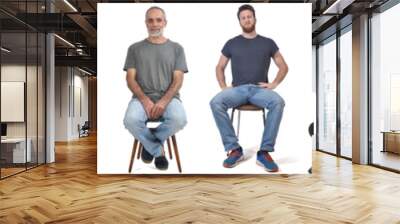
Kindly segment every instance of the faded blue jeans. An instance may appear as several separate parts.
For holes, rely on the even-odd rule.
[[[140,101],[136,98],[132,98],[129,104],[125,115],[124,122],[125,127],[129,130],[132,135],[142,143],[144,147],[149,153],[155,157],[158,157],[162,155],[162,148],[165,140],[169,137],[173,135],[184,127],[187,123],[186,116],[184,109],[180,100],[173,98],[167,106],[160,120],[161,124],[152,132],[146,125],[148,118],[143,106]]]
[[[269,152],[273,152],[282,116],[285,103],[283,99],[279,94],[272,90],[260,87],[253,84],[242,85],[225,89],[217,94],[210,102],[210,106],[217,126],[219,130],[225,150],[228,151],[240,147],[237,137],[227,111],[230,108],[238,107],[238,106],[249,103],[260,107],[268,109],[267,117],[266,117],[264,130],[260,147],[260,150],[264,150]]]

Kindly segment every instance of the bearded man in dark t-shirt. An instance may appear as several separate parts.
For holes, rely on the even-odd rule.
[[[269,153],[274,151],[275,143],[283,113],[285,103],[281,96],[273,90],[280,84],[285,77],[288,71],[288,67],[275,42],[271,39],[257,34],[255,30],[256,19],[254,7],[248,5],[242,5],[239,9],[237,15],[243,31],[242,34],[231,39],[224,45],[216,70],[217,79],[222,91],[217,94],[210,102],[211,109],[222,139],[225,150],[228,156],[223,162],[223,166],[227,168],[233,167],[244,158],[242,148],[239,144],[230,119],[227,112],[228,108],[234,108],[246,104],[252,104],[259,107],[268,109],[263,135],[260,147],[257,153],[257,163],[270,172],[277,172],[279,168],[272,158]],[[279,70],[275,79],[270,83],[268,79],[268,72],[271,59],[272,58]],[[230,59],[231,60],[232,80],[232,86],[227,86],[225,80],[224,70]]]

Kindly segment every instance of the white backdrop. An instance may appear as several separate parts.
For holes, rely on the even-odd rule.
[[[220,137],[208,103],[220,90],[215,77],[215,68],[225,42],[231,38],[240,34],[241,30],[236,15],[238,7],[243,4],[224,3],[196,4],[192,3],[160,4],[116,4],[104,3],[98,5],[98,140],[98,163],[97,170],[99,174],[127,174],[133,142],[133,138],[123,124],[123,117],[132,93],[127,87],[123,67],[128,47],[133,43],[144,39],[148,36],[145,24],[145,10],[154,5],[160,6],[165,10],[168,22],[165,32],[166,37],[181,44],[184,48],[189,71],[186,75],[180,93],[187,115],[188,125],[176,135],[180,154],[183,173],[188,174],[268,174],[262,168],[256,165],[256,152],[260,145],[263,128],[261,112],[243,112],[241,117],[240,142],[245,151],[246,161],[231,169],[223,168],[222,163],[226,157]],[[257,3],[253,5],[256,11],[257,22],[256,27],[257,33],[275,40],[289,67],[289,72],[284,80],[276,90],[285,100],[286,104],[277,140],[275,152],[271,154],[281,169],[279,173],[306,173],[311,166],[312,156],[311,152],[312,142],[307,130],[315,115],[314,96],[312,90],[311,57],[311,4],[277,4]],[[135,160],[132,172],[136,174],[153,173],[167,174],[178,173],[175,159],[170,161],[170,168],[166,171],[158,171],[153,164],[145,164],[139,160]],[[275,64],[271,61],[269,80],[273,80],[277,71]],[[226,71],[227,83],[231,82],[230,63]]]

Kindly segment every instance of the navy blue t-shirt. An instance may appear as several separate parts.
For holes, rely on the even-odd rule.
[[[231,59],[231,67],[233,79],[232,84],[233,86],[237,86],[245,84],[258,84],[258,82],[268,82],[268,74],[271,58],[279,49],[276,44],[272,39],[258,35],[255,38],[249,39],[239,35],[229,40],[224,46],[221,53],[226,57]]]

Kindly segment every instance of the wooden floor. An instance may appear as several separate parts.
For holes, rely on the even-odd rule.
[[[21,168],[3,168],[5,167],[1,168],[1,176],[2,178],[5,177],[18,173],[22,171],[25,171],[26,169],[25,167]]]
[[[390,152],[382,152],[378,150],[375,150],[373,154],[373,163],[379,165],[391,168],[396,170],[400,170],[400,154],[398,154]]]
[[[88,137],[79,141],[56,145],[56,163],[40,167],[0,181],[0,223],[178,223],[350,223],[400,223],[400,175],[368,166],[351,165],[351,162],[318,152],[314,152],[313,175],[269,176],[265,175],[207,176],[97,176],[96,171],[96,137]]]

